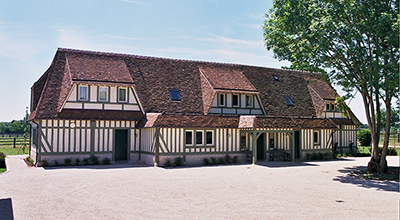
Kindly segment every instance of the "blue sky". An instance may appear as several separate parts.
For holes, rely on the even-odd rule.
[[[264,1],[255,0],[251,1],[193,0],[168,1],[162,0],[71,0],[65,1],[23,0],[1,0],[0,6],[0,121],[9,121],[23,118],[30,101],[30,88],[33,84],[48,68],[58,47],[133,54],[173,58],[244,64],[279,68],[291,64],[287,62],[280,62],[273,58],[273,53],[266,51],[263,45],[262,26],[265,14],[272,6],[272,0]],[[365,122],[365,118],[360,97],[351,102],[350,106],[361,121]]]

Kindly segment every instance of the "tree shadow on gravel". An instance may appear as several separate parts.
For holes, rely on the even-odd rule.
[[[338,176],[333,179],[334,181],[338,181],[342,183],[352,184],[361,187],[369,189],[375,189],[379,191],[399,192],[399,182],[395,181],[379,180],[365,179],[361,179],[358,177],[358,173],[363,170],[367,169],[367,167],[365,166],[356,166],[352,167],[345,167],[344,169],[338,170],[341,173],[346,174],[342,176]]]

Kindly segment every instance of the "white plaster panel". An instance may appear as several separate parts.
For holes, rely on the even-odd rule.
[[[221,109],[219,108],[210,108],[209,111],[209,113],[215,113],[220,114],[221,113]]]
[[[236,112],[236,110],[234,109],[227,109],[223,108],[223,113],[226,114],[235,114]]]
[[[211,105],[213,107],[217,107],[217,94],[215,94],[214,97],[213,101]]]
[[[116,103],[117,93],[117,88],[115,87],[110,87],[110,102],[112,103]]]
[[[134,96],[132,88],[126,88],[128,89],[129,97],[129,103],[136,104],[137,104],[137,102]]]
[[[90,88],[90,101],[93,102],[97,102],[97,86],[91,85]]]
[[[85,103],[84,105],[84,109],[102,109],[102,104],[92,103]]]
[[[251,110],[251,114],[260,114],[258,115],[263,114],[261,110],[257,110],[253,109]]]
[[[111,110],[122,110],[122,105],[116,104],[104,104],[104,109]]]
[[[139,111],[140,111],[140,109],[138,105],[124,105],[124,110]]]
[[[248,109],[237,109],[237,114],[244,115],[249,115],[250,114],[250,110]]]
[[[75,84],[70,93],[70,95],[67,101],[76,101],[77,93],[76,95],[77,87]]]

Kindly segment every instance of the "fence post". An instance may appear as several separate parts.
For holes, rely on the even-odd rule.
[[[13,147],[14,148],[16,148],[16,138],[14,136]]]

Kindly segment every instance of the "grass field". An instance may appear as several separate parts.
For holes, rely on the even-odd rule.
[[[16,136],[17,135],[12,136],[6,135],[1,135],[0,138],[0,152],[2,152],[7,155],[17,155],[28,154],[29,152],[29,138],[24,138],[24,137],[20,135]],[[15,146],[14,148],[14,144],[15,142]]]
[[[400,146],[399,140],[398,138],[398,134],[394,133],[392,133],[391,135],[390,133],[389,140],[389,145],[392,146]],[[380,136],[379,145],[383,145],[384,138],[384,134],[381,134]]]
[[[2,173],[6,171],[6,169],[4,168],[0,168],[0,173]]]
[[[22,147],[21,149],[19,148],[10,148],[0,147],[0,152],[2,152],[6,155],[18,155],[29,154],[29,149],[27,146],[24,151],[23,151]]]
[[[371,154],[370,149],[370,147],[368,146],[360,146],[356,147],[358,148],[358,153],[367,154]],[[395,148],[395,149],[397,153],[397,155],[400,155],[400,148]]]

